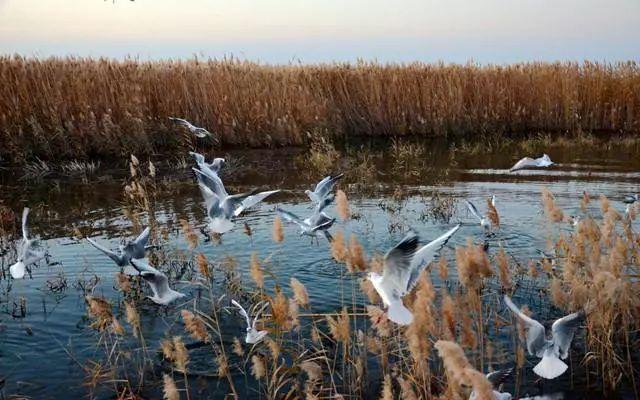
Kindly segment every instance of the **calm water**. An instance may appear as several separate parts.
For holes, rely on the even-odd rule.
[[[103,352],[87,319],[81,284],[97,277],[94,294],[117,300],[122,296],[114,287],[114,264],[84,241],[74,240],[72,232],[75,227],[114,248],[121,238],[131,235],[131,225],[124,215],[122,190],[127,169],[124,165],[109,168],[102,167],[83,184],[80,179],[52,174],[38,181],[16,179],[18,172],[9,170],[2,173],[0,203],[19,213],[24,205],[32,207],[30,222],[32,233],[41,236],[54,264],[33,269],[32,278],[19,281],[0,280],[0,379],[4,379],[4,395],[21,394],[35,399],[86,398],[89,390],[83,386],[85,374],[77,364],[100,359]],[[490,240],[490,253],[501,244],[519,261],[525,264],[547,245],[547,236],[540,201],[540,192],[543,187],[549,188],[567,215],[579,215],[579,200],[584,190],[595,196],[605,193],[618,210],[625,210],[620,200],[625,194],[637,192],[640,181],[640,163],[633,155],[613,160],[610,155],[551,150],[551,156],[563,165],[551,170],[509,173],[505,170],[515,161],[501,153],[487,157],[467,156],[458,158],[445,149],[426,153],[423,161],[407,170],[392,170],[395,161],[386,156],[375,160],[377,171],[367,184],[358,184],[348,175],[340,187],[348,194],[352,211],[357,218],[336,227],[356,234],[368,253],[384,252],[398,240],[409,227],[417,231],[423,241],[436,237],[458,221],[464,225],[443,252],[451,258],[454,246],[465,244],[468,237],[483,241],[481,229],[462,203],[463,198],[470,199],[483,212],[487,196],[496,195],[502,228]],[[340,310],[344,288],[351,288],[351,278],[344,276],[344,267],[331,260],[326,240],[315,243],[299,236],[296,226],[285,224],[285,243],[277,244],[270,239],[276,205],[302,215],[310,211],[303,192],[315,181],[292,160],[300,156],[298,151],[283,150],[229,154],[236,167],[224,177],[230,192],[237,192],[256,185],[284,190],[239,220],[234,231],[224,235],[220,244],[205,242],[202,234],[196,252],[204,252],[210,260],[223,260],[227,255],[236,258],[244,283],[251,283],[247,270],[251,253],[272,257],[271,270],[287,290],[289,278],[294,276],[307,286],[314,313]],[[169,240],[163,243],[166,249],[187,249],[177,221],[184,217],[200,228],[205,222],[200,196],[189,170],[181,167],[160,166],[158,182],[163,182],[155,200],[156,217],[161,227],[168,228]],[[160,309],[147,301],[140,304],[144,336],[152,350],[166,334],[183,332],[179,313],[175,307]],[[567,373],[563,378],[544,385],[544,393],[566,391],[566,398],[583,398],[590,395],[575,376],[572,391]],[[443,198],[451,197],[457,202],[450,220],[431,217],[433,191]],[[225,393],[224,385],[213,379],[200,379],[192,386],[205,389],[194,394],[192,398],[215,398]],[[216,371],[205,350],[195,349],[191,353],[193,370]],[[222,324],[226,340],[241,335],[243,327],[235,316],[226,313]],[[529,371],[519,393],[538,394],[540,389],[534,382],[534,376]],[[197,292],[187,283],[176,283],[176,287],[193,299]],[[511,327],[506,327],[497,339],[509,347]],[[158,397],[158,387],[146,387],[143,392],[152,399]],[[94,392],[95,398],[112,398],[113,394],[107,389]],[[13,260],[9,253],[2,258],[2,266],[6,271]],[[66,289],[54,292],[48,288],[66,280]],[[20,314],[20,300],[26,298],[26,316]],[[252,228],[251,238],[242,231],[245,221]],[[254,396],[243,384],[243,399]],[[252,382],[252,378],[236,375],[238,382]],[[435,286],[441,285],[435,273],[431,273]],[[543,300],[537,298],[527,300],[530,305]],[[576,357],[571,364],[577,369],[580,360]],[[400,188],[403,196],[392,196]],[[574,348],[582,349],[579,338]],[[620,398],[632,396],[621,393]]]

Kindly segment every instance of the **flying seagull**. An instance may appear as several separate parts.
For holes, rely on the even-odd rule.
[[[208,173],[207,168],[212,173],[219,174],[220,170],[221,170],[225,163],[225,158],[214,158],[211,163],[207,163],[205,157],[201,154],[196,152],[190,151],[189,154],[194,157],[197,165],[199,169]]]
[[[278,190],[259,192],[255,190],[251,192],[229,195],[226,191],[222,182],[218,176],[207,174],[200,170],[193,168],[198,180],[198,184],[204,199],[207,211],[207,214],[210,219],[209,227],[212,232],[222,234],[232,229],[233,225],[232,218],[240,215],[247,209],[262,201],[267,197],[280,191]]]
[[[169,117],[169,120],[177,124],[186,128],[195,136],[199,138],[212,137],[217,143],[218,139],[213,136],[211,132],[202,127],[198,127],[194,125],[185,119],[173,117]]]
[[[113,260],[118,266],[124,268],[124,273],[128,275],[138,275],[138,271],[129,264],[132,259],[145,259],[145,251],[153,247],[147,245],[150,235],[150,228],[146,227],[135,239],[128,242],[124,245],[120,245],[117,253],[99,244],[90,238],[85,238],[90,244]]]
[[[368,278],[382,299],[384,304],[388,309],[388,316],[391,321],[401,325],[409,325],[413,320],[413,314],[403,305],[402,297],[409,293],[415,285],[421,272],[434,258],[438,250],[442,248],[454,233],[460,228],[459,224],[447,232],[418,250],[418,236],[413,232],[409,232],[397,245],[387,252],[384,258],[383,275],[381,276],[373,271],[369,273]]]
[[[268,303],[265,303],[261,309],[257,312],[254,319],[252,320],[247,312],[239,303],[232,299],[231,302],[234,306],[238,308],[240,313],[245,319],[247,324],[245,342],[249,344],[256,344],[260,342],[268,333],[266,330],[259,331],[256,328],[256,323],[260,315],[264,310]]]
[[[305,190],[305,192],[311,201],[316,204],[320,204],[323,200],[329,196],[335,187],[338,180],[342,178],[345,174],[341,173],[334,176],[328,176],[323,179],[318,183],[313,191]]]
[[[624,203],[628,204],[632,204],[636,202],[640,202],[640,198],[639,194],[634,194],[630,195],[626,195],[623,200]]]
[[[554,322],[551,329],[552,333],[551,338],[547,338],[545,328],[542,324],[523,313],[511,300],[506,294],[504,298],[505,303],[524,325],[526,332],[526,342],[528,353],[543,359],[533,369],[536,374],[541,377],[547,379],[553,379],[563,374],[568,367],[561,359],[567,359],[570,346],[576,331],[584,315],[583,311],[576,312],[563,317]]]
[[[499,391],[501,385],[511,376],[513,372],[513,368],[508,368],[510,369],[499,370],[486,374],[486,377],[491,384],[493,388],[493,400],[511,400],[513,396],[509,393]],[[478,396],[475,391],[472,391],[470,395],[469,400],[477,400]]]
[[[480,214],[478,210],[474,204],[467,200],[465,200],[467,207],[472,214],[479,220],[480,224],[480,225],[485,231],[489,231],[491,228],[491,223],[488,218],[484,215]],[[492,199],[492,204],[495,208],[495,196],[493,196]]]
[[[332,202],[333,197],[325,197],[321,202],[317,204],[312,215],[304,220],[293,213],[277,207],[276,210],[279,215],[286,220],[297,224],[300,228],[300,234],[317,238],[320,233],[324,234],[328,241],[332,241],[332,237],[328,230],[334,223],[336,219],[330,217],[323,212],[323,209]]]
[[[518,170],[529,168],[542,167],[548,167],[557,163],[552,162],[550,158],[547,154],[543,154],[543,156],[539,158],[534,159],[529,157],[525,157],[518,161],[508,172],[514,172]]]
[[[140,275],[149,285],[154,295],[147,297],[157,304],[163,305],[167,305],[176,300],[185,296],[184,294],[170,288],[167,276],[148,264],[145,260],[135,259],[130,260],[132,266],[138,271]]]
[[[27,226],[27,220],[29,212],[29,208],[24,208],[22,216],[22,239],[17,251],[17,262],[10,266],[10,274],[15,279],[20,279],[24,278],[26,267],[39,261],[45,257],[44,251],[36,251],[38,240],[29,238],[29,232]]]

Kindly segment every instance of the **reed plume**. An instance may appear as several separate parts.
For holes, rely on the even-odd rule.
[[[253,252],[251,256],[250,265],[250,274],[253,280],[256,284],[258,288],[264,288],[264,275],[260,265],[260,262],[257,253]]]
[[[163,374],[163,383],[164,381],[163,390],[164,400],[180,400],[179,393],[176,384],[174,380],[171,376],[167,374]]]
[[[343,221],[346,221],[350,216],[349,205],[346,194],[341,190],[337,190],[336,195],[336,209],[338,214]]]
[[[209,336],[205,325],[201,318],[197,316],[192,312],[188,310],[184,309],[180,311],[181,313],[185,327],[185,330],[190,334],[192,338],[207,343],[209,340]]]
[[[300,307],[308,308],[309,304],[309,298],[306,287],[299,281],[295,277],[291,277],[290,281],[290,285],[292,289],[295,300]]]
[[[272,235],[273,242],[280,243],[284,241],[284,236],[282,224],[280,216],[276,216],[274,220]]]

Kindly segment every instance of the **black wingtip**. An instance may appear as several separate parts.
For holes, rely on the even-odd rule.
[[[417,249],[419,241],[418,235],[414,231],[410,231],[401,241],[396,247],[397,249],[402,251],[406,253],[414,253]]]

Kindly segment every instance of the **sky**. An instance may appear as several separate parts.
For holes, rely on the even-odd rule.
[[[354,61],[360,59],[387,62],[468,62],[502,64],[525,61],[603,61],[640,60],[640,0],[351,0],[4,0],[0,0],[0,54],[18,54],[37,57],[74,55],[100,57],[154,59],[202,57],[220,58],[228,56],[274,64]]]

